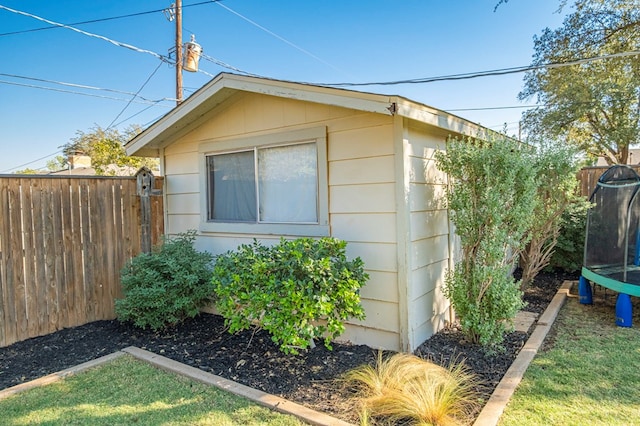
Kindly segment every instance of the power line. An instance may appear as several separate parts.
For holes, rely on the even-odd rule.
[[[117,41],[104,36],[89,32],[64,24],[49,20],[45,18],[25,12],[13,9],[0,5],[0,9],[6,10],[10,12],[29,17],[60,27],[69,29],[75,32],[91,37],[101,39],[119,47],[123,47],[137,52],[149,54],[159,59],[163,62],[167,63],[173,66],[179,66],[168,57],[149,50],[139,48],[130,44]],[[202,70],[197,70],[200,72],[210,77],[214,77],[215,76]],[[208,1],[218,3],[220,0],[210,0]]]
[[[79,84],[46,79],[16,75],[14,74],[0,73],[0,76],[36,81],[60,85],[76,88],[100,91],[104,91],[128,95],[133,95],[137,97],[142,100],[156,103],[160,101],[175,101],[175,99],[165,98],[158,100],[151,100],[138,95],[136,93],[118,90],[86,85]]]
[[[149,50],[139,48],[135,46],[108,38],[104,36],[85,31],[72,26],[60,23],[29,13],[10,8],[2,5],[0,5],[0,9],[2,9],[17,14],[25,16],[60,27],[68,29],[90,37],[101,39],[119,47],[122,47],[142,53],[149,54],[167,63],[172,64],[169,58]]]
[[[113,126],[113,127],[117,127],[126,122],[130,120],[140,114],[155,106],[154,104],[153,104],[146,107],[132,115],[122,120],[114,125]],[[155,118],[154,121],[156,120]]]
[[[357,83],[310,83],[326,86],[333,87],[381,85],[419,84],[443,81],[470,79],[481,77],[495,76],[526,72],[542,69],[553,69],[583,64],[599,60],[640,55],[640,50],[632,50],[634,51],[623,52],[586,58],[559,63],[550,63],[538,65],[532,65],[483,71],[477,72],[431,77],[403,80],[377,82]]]
[[[444,109],[445,111],[450,112],[472,111],[493,110],[516,109],[524,109],[545,106],[545,105],[536,104],[532,105],[509,106],[489,107],[466,108],[452,109]]]
[[[203,53],[201,53],[201,58],[220,66],[249,76],[258,76],[258,75],[245,71],[244,71],[226,63],[215,58],[207,55]]]
[[[0,173],[6,173],[12,170],[18,169],[29,165],[42,160],[46,159],[62,152],[62,150],[59,150],[53,153],[37,159],[17,166],[0,171]]]
[[[344,73],[344,72],[333,65],[322,59],[310,52],[279,35],[248,18],[239,13],[218,1],[214,0],[209,1],[216,3],[221,7],[244,20],[254,26],[285,43],[294,48],[305,54],[330,67],[339,72]]]
[[[108,21],[151,14],[165,11],[163,8],[154,10],[110,17],[96,19],[66,24],[66,25],[73,26],[95,23]],[[50,26],[24,30],[2,33],[0,33],[0,37],[20,34],[40,31],[58,28],[60,27],[56,25],[50,25]],[[187,5],[183,5],[183,8],[202,5],[209,4],[211,0],[201,2]],[[215,1],[223,1],[221,0],[212,0]]]
[[[0,80],[0,84],[5,84],[18,86],[23,87],[39,89],[52,91],[64,93],[80,95],[99,98],[113,100],[128,102],[130,100],[126,99],[120,98],[95,94],[82,92],[54,88],[50,87],[33,85],[14,82]],[[151,104],[155,105],[162,101],[169,99],[163,99],[158,101],[136,100],[132,101],[133,103],[144,104],[146,105]]]
[[[111,128],[116,120],[120,117],[138,95],[156,73],[159,69],[162,64],[162,62],[160,62],[153,72],[151,74],[145,81],[135,94],[131,97],[129,101],[120,112],[112,121],[108,127],[107,126],[107,130]]]

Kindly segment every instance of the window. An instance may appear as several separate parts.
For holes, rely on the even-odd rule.
[[[234,232],[316,236],[328,234],[328,211],[326,171],[326,128],[318,128],[230,141],[209,142],[200,147],[200,151],[204,154],[205,190],[206,196],[201,227],[203,231],[220,232]]]

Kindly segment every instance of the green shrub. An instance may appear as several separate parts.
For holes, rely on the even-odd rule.
[[[155,330],[178,323],[188,317],[194,317],[205,304],[210,302],[213,294],[210,282],[213,256],[209,253],[196,251],[193,246],[196,231],[188,231],[170,239],[165,237],[162,245],[154,249],[153,253],[142,253],[131,260],[121,271],[121,281],[125,299],[116,300],[115,305],[116,315],[120,321],[131,321],[137,326],[143,328],[149,327]]]
[[[554,253],[551,258],[549,265],[549,269],[561,269],[570,272],[579,271],[583,265],[584,257],[584,248],[586,228],[586,219],[589,206],[589,201],[585,200],[571,204],[561,217],[561,227]]]
[[[213,277],[214,290],[216,294],[218,311],[224,318],[231,333],[255,327],[264,329],[270,333],[274,342],[286,353],[295,353],[313,344],[313,339],[324,338],[325,347],[331,348],[330,341],[343,332],[345,328],[343,322],[349,318],[364,319],[365,315],[360,303],[359,290],[368,278],[360,258],[348,261],[345,254],[346,243],[332,237],[315,240],[308,237],[290,241],[282,239],[278,245],[267,247],[254,240],[253,244],[240,246],[236,251],[230,251],[216,258]]]
[[[525,234],[531,225],[536,193],[535,171],[531,151],[508,139],[494,139],[487,141],[451,139],[447,145],[447,151],[436,153],[437,167],[448,174],[450,180],[447,201],[462,249],[462,258],[447,275],[443,291],[450,300],[459,318],[462,330],[471,341],[491,348],[501,343],[505,332],[522,305],[521,293],[510,272],[525,243]]]
[[[537,201],[532,213],[534,219],[531,227],[527,233],[528,244],[521,254],[520,263],[522,270],[521,290],[525,290],[533,281],[539,272],[549,265],[552,257],[559,241],[563,220],[568,209],[575,209],[578,204],[584,203],[583,198],[577,194],[577,180],[576,175],[580,165],[576,158],[575,150],[562,145],[551,145],[541,144],[535,155],[537,186]]]

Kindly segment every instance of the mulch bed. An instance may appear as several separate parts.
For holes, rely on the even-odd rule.
[[[20,342],[0,349],[0,390],[50,374],[119,350],[128,346],[135,346],[266,392],[277,395],[355,423],[354,412],[349,412],[345,403],[347,392],[336,381],[344,372],[362,364],[375,362],[377,351],[365,345],[334,344],[332,352],[321,345],[299,355],[283,355],[265,332],[244,332],[232,335],[226,331],[221,316],[202,314],[171,329],[159,332],[141,330],[117,321],[98,321]],[[471,371],[478,375],[482,383],[478,389],[483,399],[487,400],[527,339],[527,333],[511,333],[505,338],[504,352],[488,355],[477,346],[467,342],[459,330],[453,328],[440,331],[420,346],[415,353],[424,358],[446,365],[451,361],[464,361]],[[565,279],[577,279],[577,276],[558,273],[542,273],[525,295],[526,310],[542,313]]]

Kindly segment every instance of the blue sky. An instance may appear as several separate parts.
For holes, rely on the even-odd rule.
[[[365,0],[273,0],[224,0],[219,4],[197,0],[183,0],[183,38],[186,42],[193,33],[207,56],[247,72],[278,79],[317,83],[393,81],[481,71],[527,65],[533,53],[533,37],[547,27],[560,27],[563,15],[556,13],[560,0],[511,0],[494,11],[497,0]],[[77,131],[89,132],[94,125],[123,128],[132,123],[147,126],[173,108],[175,95],[175,70],[152,54],[135,51],[63,28],[29,31],[50,25],[38,20],[0,9],[0,110],[0,173],[9,173],[18,168],[42,168]],[[522,87],[523,73],[456,81],[357,88],[369,92],[401,95],[499,130],[506,123],[510,134],[516,134],[522,108],[473,110],[482,108],[511,107],[532,104],[535,100],[521,102],[516,98]],[[159,10],[170,7],[171,0],[124,1],[120,0],[0,0],[0,5],[66,24]],[[165,56],[175,41],[175,25],[159,12],[74,26],[77,28]],[[212,75],[229,70],[207,60],[200,60],[201,73],[184,73],[185,97],[209,81]],[[110,90],[88,90],[33,79],[76,84]],[[127,103],[138,90],[139,95],[154,103]],[[28,87],[23,85],[84,93],[92,96]]]

